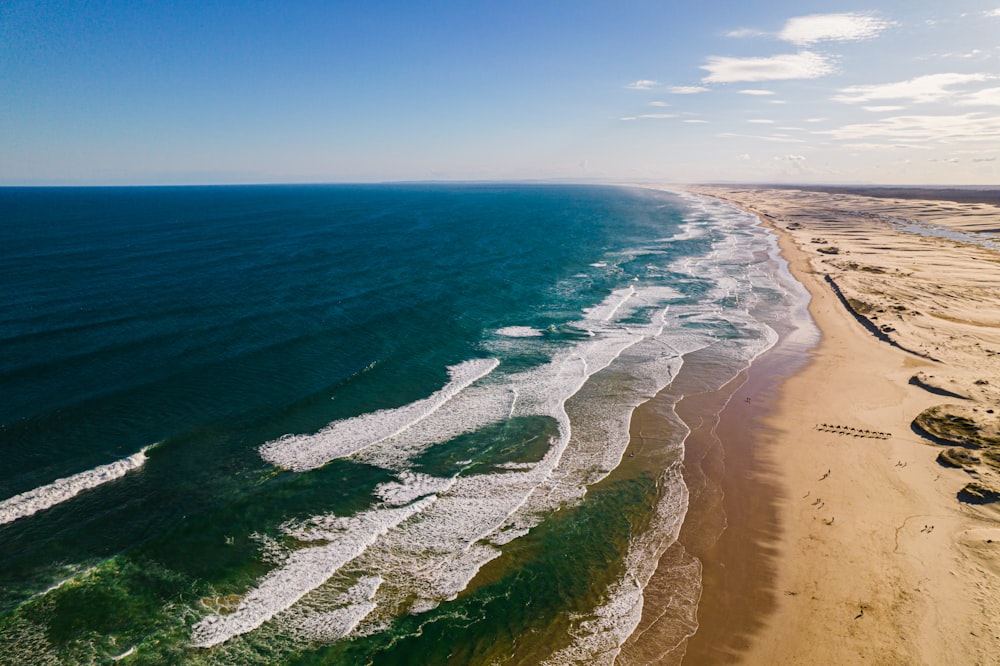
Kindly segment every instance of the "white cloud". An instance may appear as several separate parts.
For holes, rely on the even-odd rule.
[[[719,138],[743,138],[754,139],[773,142],[784,143],[805,143],[805,140],[779,136],[768,136],[752,135],[733,133],[720,133],[716,135]]]
[[[857,13],[841,13],[839,14],[816,14],[789,19],[779,34],[780,39],[802,46],[806,46],[822,41],[850,41],[870,39],[875,37],[892,24],[872,15]]]
[[[692,124],[708,124],[708,121],[701,119],[686,119],[681,122]]]
[[[985,12],[985,16],[990,17],[1000,17],[1000,8],[996,8],[998,9],[990,10]]]
[[[881,150],[891,148],[892,146],[884,144],[870,143],[863,143],[850,143],[844,144],[844,147],[853,150]]]
[[[767,57],[750,57],[744,58],[720,56],[710,56],[706,65],[700,66],[710,74],[702,79],[707,83],[753,82],[760,81],[817,78],[832,73],[834,68],[829,58],[809,51],[803,51],[795,54],[784,54]]]
[[[678,114],[653,113],[655,114],[642,114],[635,116],[630,116],[622,117],[618,120],[625,121],[633,121],[643,119],[663,119],[676,118]]]
[[[971,50],[959,52],[955,51],[931,54],[916,57],[918,61],[929,61],[937,59],[952,59],[977,60],[984,61],[992,59],[993,55],[989,50],[975,48]]]
[[[768,90],[760,89],[744,89],[744,90],[737,91],[741,94],[755,96],[764,96],[775,95],[776,93],[772,91]]]
[[[850,143],[844,144],[844,147],[856,150],[877,150],[900,149],[917,149],[930,150],[930,147],[910,144],[891,144],[869,143],[861,142],[863,143]]]
[[[922,103],[938,101],[957,93],[949,88],[960,85],[988,80],[996,77],[985,74],[972,74],[944,73],[921,76],[910,80],[884,84],[852,86],[840,90],[840,94],[834,96],[832,100],[847,103],[863,103],[878,100],[905,99]]]
[[[750,154],[746,153],[742,153],[742,154],[737,155],[737,160],[743,161],[747,161],[751,159],[751,158]]]
[[[977,163],[988,162],[992,162],[997,161],[997,157],[989,157],[987,158],[974,158],[973,157],[972,162]]]
[[[967,95],[957,101],[956,104],[960,106],[1000,106],[1000,87],[984,89]]]
[[[888,118],[872,123],[853,124],[816,133],[829,135],[836,139],[851,141],[876,137],[885,137],[892,140],[903,141],[984,141],[1000,139],[1000,116],[978,113],[971,113],[960,115],[934,116],[900,116]]]
[[[783,159],[787,161],[805,161],[806,157],[799,155],[792,155],[791,154],[778,159]]]
[[[774,124],[775,122],[774,120],[766,119],[750,119],[746,122],[756,124]]]
[[[783,100],[769,100],[770,105],[771,104],[782,105],[787,103],[787,101]]]
[[[768,35],[768,33],[759,30],[748,28],[741,28],[725,33],[729,37],[738,38],[755,37]]]
[[[816,118],[812,118],[806,119],[805,123],[806,122],[811,123],[817,123],[824,122],[828,120],[828,118],[824,117],[817,117]]]
[[[649,106],[656,107],[667,107],[671,106],[666,102],[662,101],[654,101],[649,103]]]
[[[880,106],[864,106],[863,108],[868,111],[875,112],[885,112],[898,111],[906,108],[902,106],[886,105],[882,105]]]
[[[628,84],[624,87],[633,90],[649,90],[662,84],[653,80],[638,80]]]
[[[668,89],[669,93],[678,94],[697,94],[709,91],[709,88],[701,86],[673,86]]]

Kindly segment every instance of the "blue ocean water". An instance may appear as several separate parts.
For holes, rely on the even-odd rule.
[[[776,269],[773,239],[742,212],[714,201],[637,187],[486,185],[426,185],[0,189],[0,506],[0,650],[6,663],[105,661],[125,655],[126,663],[599,663],[613,659],[643,612],[642,588],[683,522],[687,496],[681,473],[685,426],[666,415],[659,446],[638,448],[628,439],[631,410],[667,387],[690,354],[712,352],[704,371],[706,389],[724,384],[777,339],[769,323],[788,315],[794,297]],[[678,590],[678,622],[689,622],[700,589],[696,576]]]

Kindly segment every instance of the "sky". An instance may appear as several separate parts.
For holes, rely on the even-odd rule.
[[[904,0],[881,2],[710,0],[606,1],[568,0],[361,1],[36,2],[1,0],[0,5],[0,185],[60,185],[519,180],[1000,185],[1000,0]]]

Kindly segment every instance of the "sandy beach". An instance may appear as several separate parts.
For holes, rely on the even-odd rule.
[[[698,616],[699,631],[688,641],[684,663],[811,664],[834,663],[911,664],[989,664],[1000,657],[1000,494],[1000,421],[1000,297],[1000,253],[983,240],[1000,228],[1000,208],[988,200],[936,201],[934,192],[908,193],[908,198],[860,196],[852,193],[706,186],[687,189],[731,202],[755,214],[776,230],[791,271],[813,296],[809,309],[822,334],[814,350],[799,354],[801,369],[778,353],[764,356],[734,393],[714,432],[726,452],[721,479],[727,526],[715,543],[688,542],[704,567],[704,590]]]

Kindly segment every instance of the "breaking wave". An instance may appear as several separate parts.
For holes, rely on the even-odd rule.
[[[132,456],[67,477],[61,478],[51,483],[20,494],[0,502],[0,525],[30,516],[69,500],[83,492],[100,486],[120,478],[130,472],[142,467],[147,460],[146,451],[151,447],[146,447]]]

